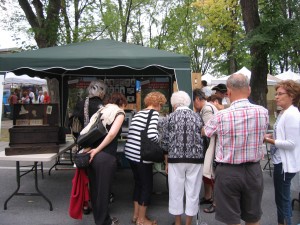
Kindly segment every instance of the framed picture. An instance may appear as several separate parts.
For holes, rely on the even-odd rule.
[[[47,114],[52,114],[52,106],[47,106],[46,113]]]

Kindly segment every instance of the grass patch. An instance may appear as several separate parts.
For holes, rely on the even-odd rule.
[[[9,142],[9,133],[8,129],[1,129],[1,136],[0,141],[3,142]]]

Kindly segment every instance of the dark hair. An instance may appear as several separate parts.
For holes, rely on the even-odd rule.
[[[207,98],[208,103],[209,102],[214,102],[216,99],[221,106],[222,104],[222,98],[215,94],[212,95]]]
[[[201,100],[206,100],[205,93],[199,88],[197,88],[193,90],[193,100],[194,102],[197,97],[198,97],[200,101]]]
[[[201,80],[202,87],[203,85],[204,87],[207,86],[207,81],[205,80]]]
[[[108,100],[104,103],[106,104],[111,103],[111,104],[115,104],[119,106],[122,106],[124,103],[125,107],[127,105],[127,101],[125,96],[122,94],[118,92],[113,92],[115,93],[112,93]]]

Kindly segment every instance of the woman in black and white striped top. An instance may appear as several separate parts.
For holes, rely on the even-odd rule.
[[[151,117],[147,133],[149,138],[157,142],[158,140],[158,132],[157,128],[159,113],[157,113],[161,110],[161,106],[166,103],[166,99],[164,95],[159,92],[151,92],[145,97],[144,101],[146,108],[136,113],[131,122],[128,135],[127,140],[125,147],[125,156],[129,161],[133,174],[135,182],[133,197],[134,207],[132,222],[136,223],[138,225],[145,225],[154,224],[154,222],[147,219],[146,216],[146,211],[148,204],[149,206],[151,196],[153,183],[152,166],[152,162],[146,161],[141,160],[140,152],[141,140],[141,131],[145,129],[148,117],[151,109],[155,110],[154,111]]]

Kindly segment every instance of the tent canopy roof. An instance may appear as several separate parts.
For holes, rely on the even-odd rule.
[[[47,81],[44,79],[43,79],[36,77],[32,78],[27,75],[16,76],[14,73],[10,72],[5,75],[5,77],[4,82],[6,83],[23,84],[28,84],[43,85],[47,85]]]
[[[52,68],[63,68],[69,70],[73,70],[85,67],[110,68],[120,66],[126,66],[138,69],[144,68],[150,65],[156,65],[168,68],[185,69],[190,69],[190,60],[188,56],[186,56],[165,51],[122,42],[113,41],[113,40],[104,39],[102,40],[98,40],[71,44],[69,45],[46,48],[31,51],[27,51],[19,53],[0,55],[0,71],[11,71],[20,68],[30,68],[36,70],[42,70]]]
[[[300,82],[300,74],[295,73],[290,70],[289,70],[287,71],[286,71],[282,73],[275,76],[277,78],[282,79],[280,80],[285,80],[289,79],[293,80],[297,82]]]
[[[216,85],[220,83],[225,84],[226,84],[227,80],[230,76],[230,75],[216,79],[212,79],[211,81],[212,85]],[[251,71],[245,67],[242,68],[233,74],[242,74],[248,77],[248,79],[251,79]],[[278,82],[274,79],[270,79],[268,75],[267,81],[267,85],[274,85]]]

